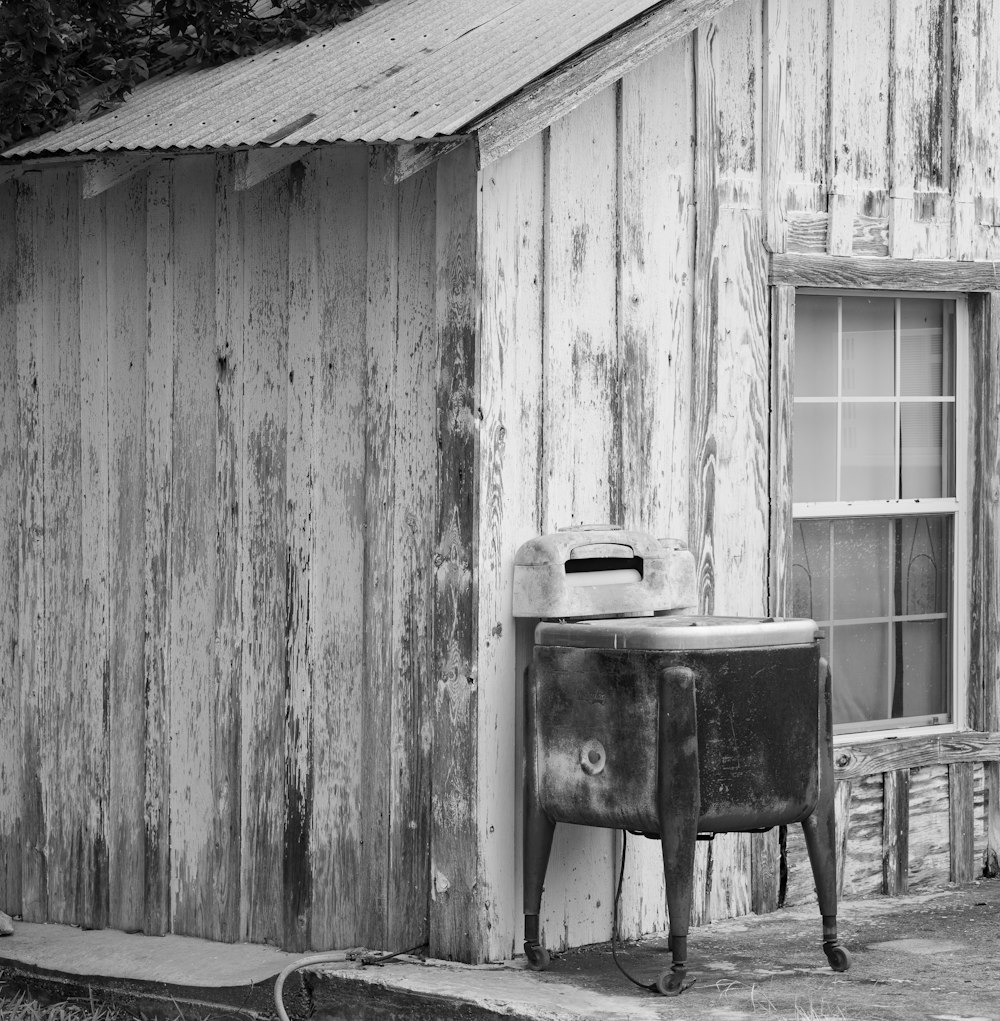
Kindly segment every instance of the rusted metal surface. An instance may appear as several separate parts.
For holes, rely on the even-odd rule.
[[[665,670],[684,667],[697,679],[697,731],[688,738],[697,742],[701,795],[698,829],[702,832],[742,831],[801,821],[815,806],[818,794],[818,717],[817,647],[811,645],[786,648],[681,653],[549,647],[536,647],[535,726],[540,804],[554,820],[658,833],[658,748],[659,684]],[[587,753],[603,748],[604,766],[596,770]]]

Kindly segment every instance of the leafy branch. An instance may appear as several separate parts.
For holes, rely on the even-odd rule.
[[[297,41],[351,17],[375,0],[115,0],[0,0],[0,150],[73,120],[85,119],[119,103],[151,74],[182,67],[218,64],[282,42]]]

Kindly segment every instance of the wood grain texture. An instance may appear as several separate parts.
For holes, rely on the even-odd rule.
[[[693,259],[694,245],[693,173],[694,85],[693,44],[686,38],[624,77],[620,91],[618,181],[619,264],[618,269],[618,357],[621,368],[622,457],[621,492],[622,521],[630,526],[687,541],[687,461],[689,445]],[[625,938],[664,928],[667,923],[662,855],[657,842],[638,839],[629,842],[619,915],[619,930]]]
[[[931,251],[929,241],[937,236],[918,221],[916,196],[948,194],[951,172],[951,26],[947,19],[949,5],[941,0],[922,0],[918,3],[893,1],[891,10],[890,69],[891,104],[890,147],[891,195],[889,233],[889,254],[894,257],[928,256],[948,257],[948,249]],[[943,201],[934,211],[948,224],[950,220],[950,206]]]
[[[19,271],[16,313],[19,428],[18,432],[20,505],[19,509],[17,666],[20,682],[20,718],[23,754],[21,822],[21,877],[22,915],[26,921],[46,921],[48,916],[48,859],[46,845],[46,806],[43,781],[42,695],[45,673],[45,532],[43,516],[43,442],[42,387],[45,369],[42,340],[45,324],[38,310],[45,308],[44,277],[46,262],[40,245],[42,215],[40,174],[26,174],[18,183],[15,254]]]
[[[38,187],[42,230],[38,238],[40,262],[44,266],[40,342],[45,368],[40,384],[40,409],[43,439],[42,462],[43,526],[45,531],[44,586],[45,672],[40,684],[42,788],[47,804],[46,854],[58,867],[49,871],[48,920],[64,922],[95,917],[97,863],[105,855],[99,817],[104,688],[94,691],[95,676],[88,676],[82,635],[85,609],[82,503],[84,494],[81,425],[80,277],[80,196],[77,170],[44,175]]]
[[[734,0],[682,0],[657,7],[618,31],[603,45],[593,47],[574,60],[560,67],[559,73],[547,76],[524,90],[511,101],[471,126],[478,136],[481,165],[486,165],[511,151],[523,142],[610,87],[623,76],[692,32],[702,23],[714,17],[731,5]]]
[[[479,958],[486,934],[482,922],[479,809],[478,804],[483,788],[478,771],[479,716],[478,589],[474,576],[476,527],[479,514],[476,471],[479,449],[477,374],[477,321],[478,201],[474,146],[469,145],[444,156],[436,165],[436,324],[438,364],[435,372],[438,458],[433,597],[433,677],[430,848],[431,892],[429,934],[434,956],[471,961]]]
[[[890,183],[889,154],[889,58],[891,33],[890,0],[830,0],[830,152],[832,161],[830,185],[830,255],[849,255],[853,246],[853,222],[857,215],[886,216]]]
[[[282,797],[283,817],[282,850],[282,945],[302,951],[312,946],[311,917],[313,889],[311,841],[314,797],[313,765],[314,753],[315,660],[312,653],[313,569],[316,515],[314,458],[317,440],[315,430],[319,357],[318,249],[316,167],[312,159],[293,164],[288,173],[275,176],[275,186],[288,192],[286,214],[288,220],[286,318],[287,355],[285,521],[282,529],[286,551],[283,644],[285,676]]]
[[[19,266],[17,257],[18,221],[17,185],[11,180],[0,185],[0,221],[12,228],[0,231],[0,569],[7,581],[0,589],[0,717],[4,722],[6,738],[0,745],[0,845],[6,850],[0,859],[0,906],[11,916],[21,914],[22,804],[24,754],[18,641],[19,623],[19,529],[21,466],[20,431],[18,409],[18,288]]]
[[[80,529],[81,538],[82,616],[79,635],[83,647],[82,690],[92,703],[83,719],[79,738],[88,750],[93,777],[88,812],[100,843],[100,855],[94,863],[95,895],[91,904],[92,915],[87,924],[102,929],[108,921],[108,832],[111,740],[110,715],[112,680],[110,654],[109,447],[110,441],[109,390],[109,332],[111,316],[108,298],[109,275],[105,193],[81,204],[79,228],[79,375],[81,480]]]
[[[948,883],[951,872],[948,765],[932,765],[911,771],[910,795],[909,878],[909,893],[917,893],[941,887]]]
[[[109,705],[107,727],[110,734],[107,820],[109,891],[109,926],[128,931],[144,928],[146,863],[143,831],[146,713],[144,661],[145,598],[145,445],[144,428],[146,379],[146,178],[144,173],[124,180],[104,192],[107,258],[107,378],[106,411],[108,427],[108,531]]]
[[[863,257],[844,258],[798,253],[785,253],[772,256],[770,262],[770,283],[798,286],[880,289],[979,291],[996,290],[1000,283],[997,267],[993,262],[955,262],[940,260],[916,260]]]
[[[388,415],[384,397],[373,391],[370,408],[366,410],[366,326],[368,246],[368,156],[365,149],[324,149],[310,158],[292,201],[293,216],[301,217],[291,235],[291,257],[304,258],[306,242],[316,245],[315,309],[290,318],[291,336],[313,329],[312,315],[317,316],[312,466],[312,551],[310,559],[310,605],[324,610],[310,613],[308,632],[313,669],[311,859],[312,880],[312,943],[317,949],[357,943],[383,946],[385,924],[388,757],[384,686],[367,670],[380,652],[369,645],[380,640],[386,626],[379,613],[365,620],[366,566],[366,530],[372,557],[381,560],[387,552],[372,548],[384,539],[384,509],[366,520],[365,492],[366,432],[375,429],[374,415]],[[382,464],[371,463],[373,474],[385,470]],[[319,244],[322,238],[338,239],[335,244]],[[374,305],[368,325],[377,324]],[[316,220],[308,235],[306,219]]]
[[[910,772],[906,769],[886,771],[883,780],[883,811],[882,844],[883,877],[882,892],[891,896],[902,895],[908,892],[909,842],[909,804]]]
[[[215,290],[213,371],[216,395],[214,439],[215,451],[214,489],[205,495],[214,518],[215,566],[213,673],[215,691],[224,704],[223,740],[232,743],[233,756],[242,759],[240,744],[243,665],[244,572],[246,535],[243,490],[246,467],[244,419],[244,393],[246,366],[245,340],[247,307],[244,284],[244,204],[235,187],[233,157],[215,158],[215,243],[214,254]],[[221,813],[237,842],[226,858],[220,878],[219,897],[223,918],[240,919],[242,886],[240,841],[243,807],[242,762],[234,760],[225,781],[224,794],[215,811]]]
[[[282,175],[271,177],[244,196],[242,257],[245,324],[243,348],[243,444],[240,470],[241,484],[241,682],[237,709],[228,688],[220,685],[219,720],[239,713],[239,749],[232,763],[242,777],[240,872],[241,938],[262,942],[281,942],[284,927],[283,844],[286,805],[285,766],[289,681],[285,630],[299,609],[288,573],[287,517],[288,325],[288,191]]]
[[[1000,164],[1000,141],[996,134],[994,119],[1000,96],[1000,30],[993,7],[987,0],[953,0],[953,65],[952,94],[954,98],[952,164],[955,173],[952,183],[953,211],[951,256],[956,259],[996,259],[1000,250],[1000,234],[995,227],[994,201],[997,194],[993,168]]]
[[[765,122],[764,183],[767,209],[774,214],[806,213],[821,214],[825,223],[830,182],[830,67],[829,0],[767,0],[765,11]]]
[[[544,209],[544,142],[540,134],[480,172],[479,237],[482,315],[479,363],[480,434],[478,547],[479,721],[478,769],[483,913],[488,934],[483,955],[488,960],[502,960],[520,950],[521,918],[520,848],[522,799],[520,701],[524,663],[530,656],[533,633],[532,621],[515,622],[511,615],[514,554],[520,544],[542,532],[540,453],[542,441]]]
[[[985,837],[985,846],[982,859],[982,875],[994,878],[1000,876],[1000,762],[984,763]]]
[[[144,619],[143,668],[145,686],[143,835],[144,839],[144,932],[161,935],[170,929],[170,883],[171,869],[169,823],[170,799],[170,644],[169,613],[173,572],[171,550],[171,518],[173,485],[172,436],[176,329],[174,315],[173,161],[162,161],[150,169],[146,192],[146,286],[144,440]]]
[[[218,399],[215,337],[215,161],[194,156],[175,160],[173,172],[173,251],[184,256],[175,260],[173,270],[173,312],[174,346],[171,480],[169,645],[170,727],[170,846],[173,931],[231,941],[240,937],[239,918],[231,897],[239,870],[239,830],[230,815],[239,781],[234,772],[234,722],[228,690],[221,691],[215,668],[215,624],[217,600],[217,525],[215,509]],[[226,896],[219,898],[214,887],[217,882]]]
[[[999,730],[998,711],[1000,704],[1000,639],[995,624],[1000,608],[1000,443],[1000,364],[996,348],[1000,340],[1000,291],[994,290],[987,294],[971,296],[969,302],[971,406],[971,511],[970,532],[971,560],[969,580],[969,640],[968,723],[973,728],[991,731]]]
[[[866,742],[853,745],[838,744],[834,752],[835,773],[838,779],[855,779],[900,769],[910,769],[928,765],[996,760],[1000,757],[1000,734],[992,733],[961,732],[961,733],[920,737],[902,737],[890,742]]]
[[[967,883],[975,877],[975,854],[974,768],[972,763],[955,763],[948,766],[949,808],[950,882]]]
[[[546,174],[544,364],[542,467],[543,531],[581,523],[620,522],[621,430],[616,318],[617,98],[615,90],[607,90],[551,126]],[[542,926],[553,949],[605,939],[610,931],[613,836],[609,831],[562,825],[557,827],[542,905]]]
[[[398,315],[395,357],[395,460],[392,582],[393,660],[388,682],[392,725],[389,821],[389,898],[388,941],[393,946],[414,947],[428,938],[430,859],[430,796],[433,714],[432,624],[437,466],[435,374],[439,358],[436,329],[436,177],[433,166],[406,180],[398,189]]]
[[[397,502],[395,483],[395,360],[398,313],[399,214],[397,189],[386,182],[389,154],[383,149],[374,151],[369,175],[367,209],[367,247],[368,313],[366,321],[366,351],[365,516],[368,537],[364,547],[364,678],[369,712],[360,766],[368,780],[372,824],[377,821],[368,853],[377,864],[381,895],[370,902],[368,930],[377,938],[373,945],[389,944],[390,862],[389,839],[392,763],[390,753],[392,680],[396,670],[392,576],[396,563],[394,513]]]
[[[762,201],[765,245],[770,253],[785,251],[786,168],[792,165],[792,132],[794,119],[789,109],[790,33],[790,5],[780,0],[764,0],[763,64],[764,68],[763,110],[764,132],[762,151]]]
[[[772,287],[770,292],[771,338],[770,365],[770,438],[768,613],[774,616],[789,616],[792,611],[791,573],[793,532],[792,513],[792,436],[795,322],[795,289],[786,285]]]

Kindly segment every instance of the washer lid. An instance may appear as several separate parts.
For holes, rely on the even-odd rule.
[[[656,616],[607,618],[575,622],[541,622],[535,630],[535,642],[539,645],[596,648],[655,650],[710,650],[811,644],[818,636],[817,624],[810,619],[672,615]]]

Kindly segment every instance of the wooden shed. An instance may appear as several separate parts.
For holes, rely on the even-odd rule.
[[[808,613],[823,625],[841,704],[836,753],[843,894],[894,894],[995,873],[1000,829],[1000,191],[1000,14],[991,0],[507,0],[388,0],[351,23],[291,48],[147,83],[123,107],[0,154],[0,572],[0,908],[26,919],[279,944],[290,949],[429,945],[431,955],[474,961],[505,959],[520,950],[518,685],[532,631],[511,616],[512,557],[523,540],[568,524],[611,521],[686,540],[696,557],[701,610],[721,614]],[[804,847],[795,832],[721,837],[699,849],[695,922],[801,902],[809,896]],[[560,826],[542,908],[550,948],[609,938],[616,834]],[[628,935],[665,925],[659,849],[630,841],[621,916]]]

